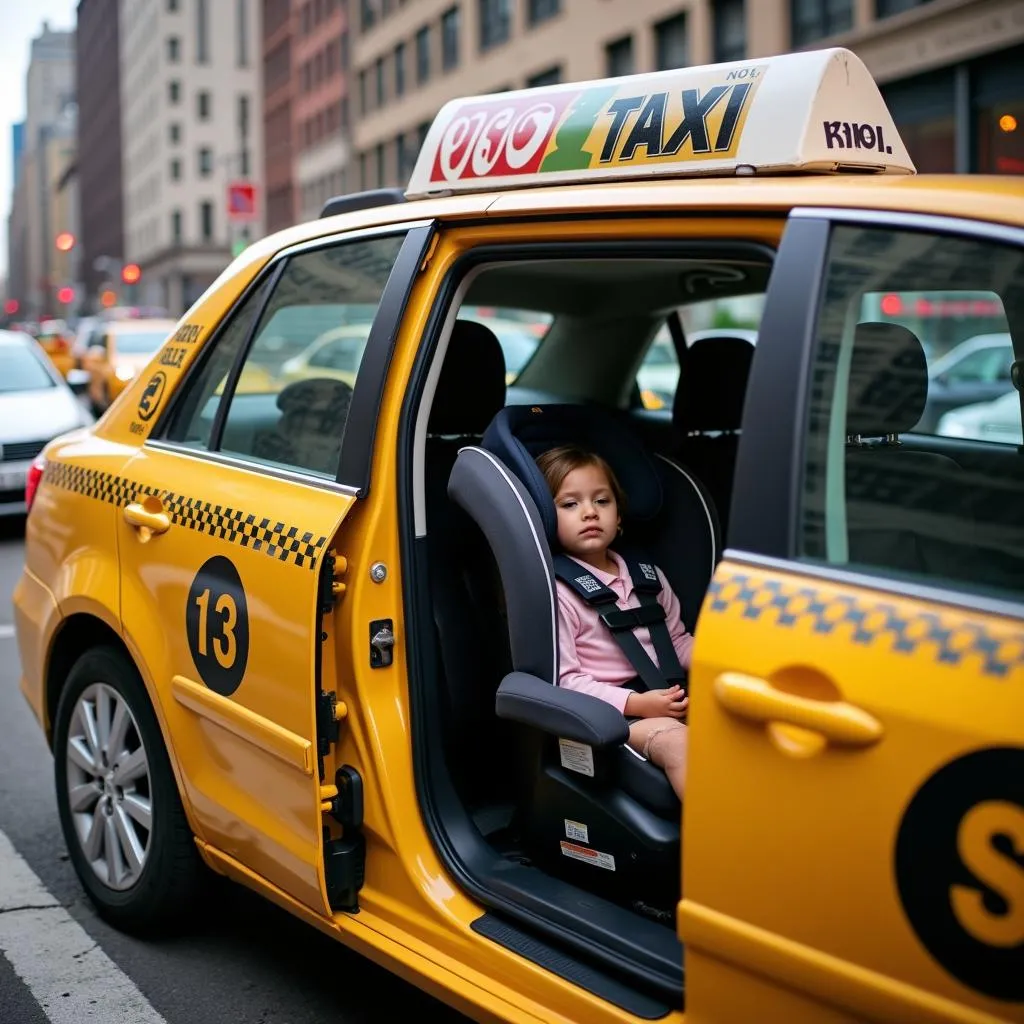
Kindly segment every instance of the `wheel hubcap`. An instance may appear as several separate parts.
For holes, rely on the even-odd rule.
[[[67,742],[67,777],[69,806],[81,850],[97,877],[108,887],[119,890],[129,889],[138,881],[148,857],[152,827],[152,812],[150,774],[147,755],[133,715],[125,699],[107,684],[94,683],[81,694],[72,712]]]

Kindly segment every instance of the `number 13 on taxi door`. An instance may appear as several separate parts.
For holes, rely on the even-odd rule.
[[[236,567],[227,557],[217,555],[207,560],[197,572],[189,591],[186,612],[186,628],[191,655],[202,680],[211,690],[228,697],[239,687],[244,676],[249,651],[249,629],[247,603],[243,585]]]

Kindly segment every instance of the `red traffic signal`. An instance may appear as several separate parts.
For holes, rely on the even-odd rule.
[[[57,293],[58,302],[62,304],[68,304],[74,299],[74,289],[70,287],[66,286],[59,289]]]
[[[75,238],[73,234],[65,231],[60,233],[56,236],[55,243],[56,248],[62,252],[68,252],[75,246]]]
[[[121,277],[123,282],[130,285],[138,282],[141,277],[141,269],[137,264],[129,263],[122,268]]]
[[[14,298],[10,298],[5,301],[4,310],[6,315],[12,315],[17,313],[20,307],[20,304],[18,300]]]

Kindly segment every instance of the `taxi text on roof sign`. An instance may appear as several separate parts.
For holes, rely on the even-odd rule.
[[[847,49],[837,48],[752,60],[453,100],[440,109],[421,150],[406,193],[410,196],[617,179],[744,173],[835,172],[915,173],[913,165],[874,80],[860,59]]]

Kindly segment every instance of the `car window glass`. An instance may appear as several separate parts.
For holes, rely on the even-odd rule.
[[[342,440],[366,337],[404,237],[395,235],[349,242],[292,256],[275,286],[247,355],[226,416],[220,448],[227,453],[333,478],[337,472]],[[330,340],[330,332],[346,329],[350,346],[341,367],[310,364],[313,355]]]
[[[127,331],[118,331],[115,337],[116,352],[121,355],[150,355],[157,351],[167,338],[169,333],[167,328],[140,328],[136,330]]]
[[[26,348],[16,345],[0,344],[0,392],[7,393],[40,390],[55,387],[56,384],[40,360]]]
[[[708,300],[679,307],[678,311],[688,344],[710,332],[726,334],[733,330],[744,333],[757,331],[765,296],[759,294],[725,299]],[[657,331],[647,351],[636,377],[636,382],[644,408],[672,410],[680,372],[679,362],[667,321]]]
[[[509,385],[516,380],[547,334],[554,319],[550,313],[500,306],[462,305],[459,314],[460,318],[474,321],[489,327],[496,336],[504,354],[506,366],[506,381]]]
[[[834,231],[812,377],[801,509],[799,554],[805,558],[971,590],[1024,592],[1024,458],[1015,446],[1021,443],[1021,395],[1006,386],[987,401],[956,409],[961,419],[931,431],[918,431],[936,395],[948,396],[934,378],[934,367],[978,325],[950,324],[933,315],[900,323],[895,303],[878,304],[877,294],[910,296],[927,284],[933,295],[943,293],[961,312],[971,292],[988,294],[986,312],[996,314],[1008,339],[1015,330],[1024,335],[1024,251],[988,242],[876,228],[839,227]],[[1011,354],[984,354],[993,364],[1012,358]]]

